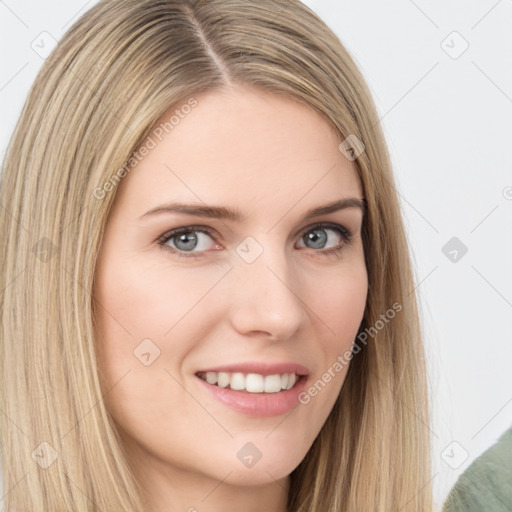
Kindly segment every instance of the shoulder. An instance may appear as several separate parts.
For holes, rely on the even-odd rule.
[[[484,511],[495,512],[510,512],[512,508],[512,427],[501,436],[499,440],[472,463],[459,478],[451,490],[444,505],[443,512],[480,512]]]

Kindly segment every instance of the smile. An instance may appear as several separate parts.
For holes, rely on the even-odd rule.
[[[212,385],[237,391],[245,391],[249,393],[277,393],[283,390],[290,390],[296,383],[301,378],[294,373],[288,373],[269,375],[265,376],[257,373],[250,373],[246,374],[239,372],[230,373],[226,372],[199,372],[197,376]]]
[[[212,399],[234,411],[245,416],[256,418],[273,417],[289,413],[300,404],[299,399],[300,394],[304,392],[309,378],[308,374],[284,373],[274,373],[267,375],[255,373],[201,371],[195,374],[196,382],[207,400]]]

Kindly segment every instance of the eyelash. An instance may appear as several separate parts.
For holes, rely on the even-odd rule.
[[[181,257],[187,257],[196,258],[201,257],[205,251],[193,252],[181,251],[165,245],[170,239],[183,233],[194,232],[200,232],[208,235],[214,240],[214,234],[213,230],[204,226],[198,226],[192,225],[175,229],[165,233],[157,239],[157,243],[165,250],[173,254],[177,254]],[[353,235],[349,229],[343,226],[336,224],[323,222],[307,228],[301,232],[301,237],[311,231],[321,228],[326,228],[338,232],[344,240],[344,243],[335,247],[328,249],[312,250],[326,256],[339,256],[343,249],[352,242]]]

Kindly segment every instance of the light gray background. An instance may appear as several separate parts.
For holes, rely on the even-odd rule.
[[[373,93],[392,156],[413,256],[429,362],[429,374],[434,418],[430,427],[433,444],[433,482],[438,508],[460,473],[512,425],[512,34],[512,0],[426,2],[418,0],[362,1],[309,0],[304,2],[320,15],[341,39],[359,65]],[[49,48],[51,37],[59,39],[77,17],[97,2],[77,0],[36,2],[30,1],[0,0],[0,100],[1,110],[0,153],[2,157],[29,88],[43,60],[39,54]],[[465,255],[455,246],[441,250],[454,236],[469,249]]]

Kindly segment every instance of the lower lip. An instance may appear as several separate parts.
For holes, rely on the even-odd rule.
[[[245,391],[238,391],[213,385],[196,376],[205,390],[213,397],[224,404],[238,412],[251,417],[270,417],[282,415],[294,409],[299,403],[299,394],[304,391],[306,387],[307,376],[301,376],[293,388],[275,393],[252,393]]]

